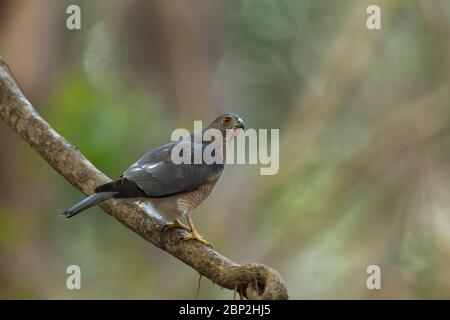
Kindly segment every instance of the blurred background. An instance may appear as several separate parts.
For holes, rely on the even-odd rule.
[[[77,147],[101,170],[114,179],[146,151],[169,141],[173,128],[183,127],[192,130],[194,119],[208,121],[227,111],[241,114],[250,128],[280,128],[280,172],[275,176],[260,176],[258,165],[229,166],[212,195],[193,214],[199,230],[218,251],[239,263],[258,262],[272,266],[284,276],[291,299],[450,298],[450,43],[450,1],[395,1],[241,0],[224,1],[190,0],[121,1],[0,0],[0,55],[7,61],[30,101],[51,125]],[[83,197],[2,122],[0,133],[0,298],[41,299],[133,298],[138,299],[196,299],[198,273],[175,258],[149,244],[96,208],[66,222],[58,215]],[[233,294],[203,278],[199,298],[208,299],[232,298]],[[66,267],[73,264],[81,266],[82,290],[66,290]],[[81,30],[66,29],[66,7],[72,3],[81,6]],[[382,29],[371,31],[366,28],[367,8],[371,3],[380,5]],[[381,290],[366,289],[366,268],[373,263],[381,267]]]

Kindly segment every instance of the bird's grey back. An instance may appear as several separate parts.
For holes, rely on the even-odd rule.
[[[212,164],[207,164],[203,162],[199,164],[192,163],[187,163],[175,164],[172,160],[171,154],[173,149],[177,144],[184,143],[191,143],[191,149],[189,149],[193,157],[193,147],[200,147],[203,152],[207,144],[200,144],[187,140],[183,140],[164,145],[147,153],[134,164],[124,172],[123,177],[132,181],[138,185],[145,193],[148,197],[160,197],[167,196],[183,192],[193,191],[203,184],[219,176],[224,168],[223,164],[214,163]]]

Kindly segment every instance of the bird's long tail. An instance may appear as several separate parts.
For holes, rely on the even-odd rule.
[[[83,211],[104,201],[113,197],[117,192],[98,192],[100,193],[95,193],[87,197],[83,200],[69,209],[62,213],[63,218],[69,218]]]

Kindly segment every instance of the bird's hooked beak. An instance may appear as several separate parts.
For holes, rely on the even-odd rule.
[[[245,125],[243,119],[239,117],[237,117],[237,123],[235,127],[236,129],[240,129],[244,130],[245,129]]]
[[[245,125],[243,119],[239,118],[236,118],[237,122],[234,126],[233,134],[230,136],[230,140],[226,142],[228,143],[226,144],[230,144],[234,137],[238,136],[241,132],[242,131],[244,131]]]
[[[236,121],[237,122],[234,127],[234,132],[233,137],[234,137],[240,134],[241,131],[244,131],[245,127],[244,120],[237,116]]]

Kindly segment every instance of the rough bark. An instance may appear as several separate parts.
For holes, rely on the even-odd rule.
[[[247,299],[287,299],[288,296],[284,281],[278,272],[269,266],[254,263],[239,265],[210,248],[195,241],[178,242],[179,239],[186,235],[186,231],[177,229],[171,230],[163,230],[164,221],[149,212],[145,205],[132,200],[113,199],[101,204],[102,209],[128,228],[156,246],[169,253],[193,268],[219,286],[240,292]],[[86,195],[91,194],[96,187],[111,180],[97,169],[83,156],[79,150],[60,135],[39,115],[24,95],[0,58],[0,117],[52,166],[59,173],[74,186]]]

